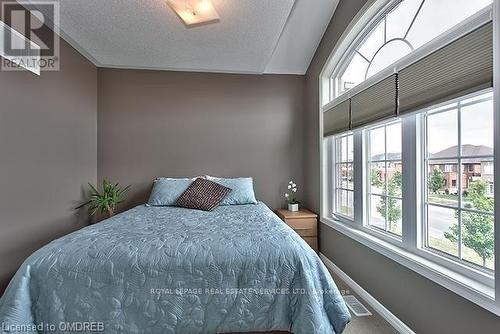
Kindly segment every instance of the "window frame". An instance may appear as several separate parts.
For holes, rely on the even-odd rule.
[[[344,191],[351,192],[354,201],[354,136],[352,132],[350,131],[344,133],[337,135],[332,138],[333,144],[331,148],[333,158],[332,163],[334,168],[332,173],[333,177],[333,187],[332,198],[334,199],[332,202],[332,214],[341,219],[349,221],[354,221],[354,202],[353,205],[353,216],[346,215],[340,212],[338,208],[339,199],[337,197],[337,191]],[[337,168],[346,164],[352,165],[353,181],[353,189],[343,188],[339,182],[339,176],[337,173]],[[349,138],[347,137],[352,136],[353,148],[353,153],[352,160],[349,160],[349,139],[347,139],[347,151],[346,153],[347,159],[343,162],[337,149],[337,140],[344,138]]]
[[[362,44],[367,39],[374,28],[396,7],[404,0],[386,0],[381,2],[382,4],[376,15],[364,26],[362,30],[354,39],[349,47],[342,56],[342,60],[339,65],[333,70],[329,76],[329,96],[331,101],[334,97],[338,97],[348,92],[347,90],[341,93],[337,90],[340,84],[340,74],[346,70],[354,56],[358,52],[353,52],[347,56],[347,54],[351,49],[356,50],[358,46]]]
[[[403,197],[403,234],[402,241],[370,228],[366,224],[366,168],[362,168],[366,162],[366,142],[363,138],[365,129],[354,130],[354,196],[354,220],[348,221],[336,217],[330,214],[332,195],[329,189],[329,171],[331,158],[325,148],[329,146],[330,139],[319,133],[321,171],[320,176],[321,193],[320,218],[321,223],[347,236],[484,308],[500,316],[500,238],[495,239],[495,269],[494,276],[479,269],[453,260],[422,247],[423,243],[422,217],[423,203],[422,174],[425,164],[421,142],[423,140],[421,115],[414,113],[402,117],[402,160],[404,173],[402,186],[405,190]],[[470,17],[464,21],[398,61],[389,68],[382,71],[338,97],[332,100],[332,87],[330,79],[337,64],[355,43],[361,33],[384,9],[391,5],[392,1],[386,0],[371,0],[349,25],[330,55],[319,76],[320,95],[319,120],[320,129],[323,128],[323,112],[335,105],[344,101],[388,76],[413,63],[479,26],[493,19],[494,63],[494,143],[500,142],[500,44],[500,0],[494,0],[493,4]],[[499,187],[494,187],[495,201],[495,235],[500,231],[500,194]],[[500,158],[500,145],[495,145],[494,150],[495,161]],[[494,183],[500,182],[500,169],[494,170]]]
[[[427,251],[448,259],[454,262],[457,262],[480,271],[489,276],[494,276],[494,271],[475,264],[461,258],[461,240],[457,240],[458,250],[458,257],[432,247],[428,244],[428,205],[457,210],[460,212],[459,224],[461,227],[461,212],[472,212],[476,211],[462,207],[463,194],[460,190],[456,208],[449,205],[442,205],[427,203],[429,173],[428,175],[428,161],[437,160],[456,160],[457,172],[457,188],[462,189],[462,160],[467,159],[478,159],[486,157],[493,157],[493,163],[495,160],[494,151],[492,156],[466,156],[462,154],[461,109],[472,105],[492,100],[493,96],[465,103],[460,102],[483,94],[493,89],[486,89],[444,102],[422,110],[417,116],[418,120],[421,124],[421,147],[424,148],[421,159],[422,167],[421,190],[422,201],[421,210],[421,218],[422,216],[421,226],[423,238],[420,246]],[[458,133],[457,152],[454,156],[429,159],[427,155],[428,129],[427,122],[428,112],[438,108],[444,108],[431,114],[433,115],[448,112],[453,110],[457,110],[457,127]],[[493,287],[492,280],[483,280],[483,282]],[[495,213],[479,212],[478,213],[496,216]],[[447,108],[443,107],[454,104]],[[452,266],[456,271],[457,267]]]
[[[351,63],[353,57],[357,54],[366,60],[368,63],[367,69],[365,75],[365,81],[371,77],[367,77],[367,75],[375,57],[384,46],[393,41],[399,40],[408,45],[413,53],[414,49],[413,45],[404,38],[395,38],[387,40],[387,38],[384,39],[384,43],[377,50],[371,60],[367,59],[357,50],[370,36],[370,35],[380,22],[385,21],[387,17],[403,0],[395,0],[393,1],[388,1],[383,8],[371,22],[365,27],[363,32],[354,40],[349,50],[355,50],[348,56],[344,56],[339,66],[334,70],[330,76],[330,98],[338,97],[347,92],[347,91],[340,92],[339,88],[341,81],[341,77]],[[414,21],[420,12],[423,2],[422,2],[412,19],[412,24],[408,27],[405,38],[412,26]],[[380,72],[386,72],[384,71],[378,71],[373,76]]]
[[[394,73],[399,71],[441,48],[456,39],[473,31],[478,27],[492,20],[492,4],[477,12],[449,30],[439,35],[430,41],[409,54],[401,58],[388,67],[380,71],[349,90],[337,96],[335,94],[335,88],[331,79],[342,67],[348,53],[351,49],[357,45],[359,37],[354,34],[365,34],[370,26],[362,25],[362,21],[369,25],[376,23],[379,15],[385,15],[380,13],[374,14],[375,18],[368,20],[359,19],[353,26],[349,32],[341,37],[341,43],[335,47],[320,75],[320,105],[322,105],[322,109],[326,110],[346,100]],[[399,0],[379,0],[384,6],[373,6],[382,11],[386,11],[391,9],[392,1],[401,1]],[[373,11],[366,10],[367,14]],[[373,0],[377,4],[377,0]]]
[[[385,166],[385,170],[387,174],[387,163],[390,162],[401,161],[402,165],[402,156],[400,160],[388,159],[387,154],[387,127],[399,123],[402,130],[402,120],[398,118],[382,122],[371,126],[364,131],[363,136],[366,143],[366,154],[365,154],[363,167],[366,172],[365,173],[366,190],[364,196],[366,203],[366,217],[365,226],[375,231],[400,242],[402,241],[402,235],[398,235],[387,230],[387,221],[385,217],[384,218],[385,229],[379,228],[369,222],[371,207],[371,196],[377,196],[381,198],[391,198],[403,202],[403,194],[399,197],[383,194],[375,194],[370,191],[371,183],[371,164],[383,162]],[[371,146],[370,131],[374,130],[384,128],[384,152],[385,158],[382,160],[371,160],[371,153],[370,148]],[[387,192],[387,179],[384,180],[384,188]],[[402,141],[402,135],[401,137],[401,143]]]
[[[388,39],[384,35],[384,43],[379,46],[372,59],[368,59],[363,55],[358,50],[369,37],[380,22],[386,21],[387,16],[404,0],[382,0],[374,2],[381,4],[376,15],[373,15],[372,19],[362,28],[358,32],[357,36],[353,38],[348,48],[343,53],[335,67],[330,69],[328,84],[329,90],[329,97],[328,102],[347,94],[351,89],[340,92],[341,77],[349,66],[353,58],[358,55],[365,60],[368,64],[365,75],[365,80],[353,87],[353,89],[367,81],[371,82],[367,86],[371,85],[381,77],[387,76],[387,74],[381,75],[383,73],[389,73],[396,70],[400,63],[405,63],[404,59],[410,59],[415,58],[411,55],[417,50],[417,58],[421,48],[431,45],[437,40],[443,37],[447,38],[453,28],[437,36],[433,39],[422,46],[418,47],[413,46],[411,42],[406,39],[415,21],[419,15],[426,0],[423,0],[413,16],[410,24],[403,38],[396,38]],[[410,54],[404,56],[392,64],[368,77],[368,73],[376,55],[388,44],[394,41],[400,41],[406,44],[411,50]],[[488,10],[492,5],[487,6],[465,20],[462,23],[470,20]],[[369,80],[374,76],[375,80]],[[423,54],[428,54],[424,50]],[[365,88],[356,90],[357,92]],[[348,95],[351,97],[354,93]]]

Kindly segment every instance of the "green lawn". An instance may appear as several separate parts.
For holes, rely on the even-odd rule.
[[[429,202],[439,204],[454,206],[457,206],[458,200],[458,195],[448,194],[438,194],[430,193],[429,195],[428,193],[428,198]],[[465,206],[470,203],[467,198],[467,197],[463,196],[462,199],[462,206]]]
[[[445,200],[458,200],[458,195],[452,194],[434,193],[430,193],[429,196],[429,198],[437,198]]]
[[[448,239],[442,238],[438,238],[430,236],[430,245],[431,247],[447,253],[452,255],[457,256],[458,252],[457,245],[452,243]],[[462,255],[463,259],[476,264],[482,266],[482,258],[473,250],[467,247],[463,246],[462,249]],[[493,258],[486,261],[486,267],[492,270],[494,269],[494,260]]]

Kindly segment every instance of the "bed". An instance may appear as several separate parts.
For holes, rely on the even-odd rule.
[[[220,206],[212,212],[208,212],[172,207],[153,207],[141,205],[98,224],[87,227],[49,243],[29,257],[17,272],[0,301],[0,322],[4,328],[20,329],[14,326],[55,326],[57,332],[62,330],[61,324],[89,324],[110,333],[212,333],[286,331],[297,333],[341,333],[351,318],[342,297],[327,270],[313,250],[264,204],[260,202],[253,205]]]

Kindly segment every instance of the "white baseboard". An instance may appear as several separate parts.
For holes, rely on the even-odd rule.
[[[378,301],[359,285],[353,280],[329,259],[325,255],[321,253],[319,255],[325,266],[335,273],[337,275],[362,299],[369,305],[379,314],[400,333],[405,334],[415,334],[410,328],[393,314]]]

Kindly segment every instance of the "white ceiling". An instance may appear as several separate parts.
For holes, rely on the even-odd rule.
[[[296,74],[305,74],[327,27],[337,7],[339,0],[295,0],[295,5],[290,16],[273,54],[266,68],[265,73]]]
[[[212,0],[221,18],[218,23],[186,28],[164,0],[59,0],[61,9],[60,26],[62,36],[97,66],[105,67],[218,72],[241,73],[274,73],[301,74],[305,73],[339,0]]]

